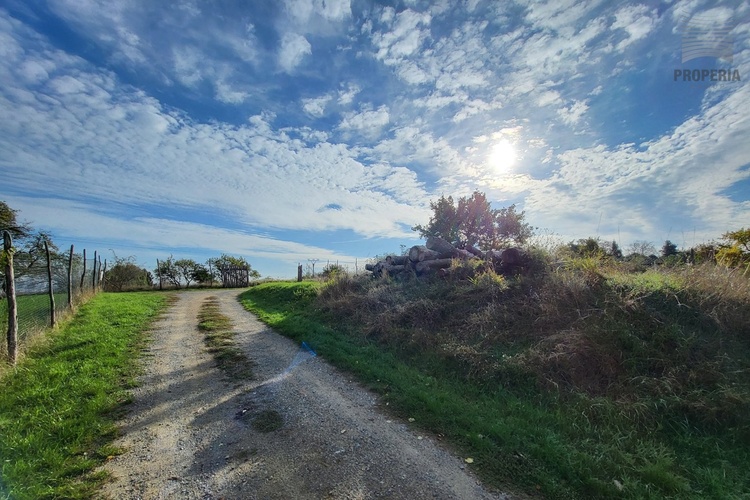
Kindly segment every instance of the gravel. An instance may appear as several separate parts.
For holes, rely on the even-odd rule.
[[[237,290],[183,291],[165,316],[154,325],[153,338],[144,360],[144,371],[128,415],[121,423],[122,435],[115,444],[127,451],[109,460],[104,468],[113,477],[101,490],[102,498],[269,499],[359,499],[392,498],[417,499],[472,499],[511,498],[482,487],[462,459],[447,452],[436,439],[385,413],[378,397],[294,342],[273,332],[240,306]],[[198,332],[196,316],[203,301],[210,296],[218,297],[222,312],[231,319],[237,334],[235,340],[254,363],[255,380],[240,383],[226,379],[204,347],[202,334]]]

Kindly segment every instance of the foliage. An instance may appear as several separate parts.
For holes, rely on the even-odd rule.
[[[184,282],[187,288],[189,287],[191,282],[195,279],[194,277],[196,273],[199,273],[202,266],[192,259],[177,259],[173,264],[180,282]]]
[[[28,223],[19,222],[17,217],[18,211],[13,209],[4,201],[0,201],[0,234],[1,236],[3,231],[8,231],[11,235],[13,239],[22,239],[30,236],[33,231]]]
[[[175,264],[174,258],[170,255],[168,259],[159,261],[157,267],[154,271],[155,274],[160,280],[165,281],[177,288],[181,288],[181,280],[180,271]]]
[[[661,252],[662,257],[668,257],[673,255],[677,255],[678,251],[677,249],[677,245],[668,240],[667,239],[662,247]]]
[[[212,258],[207,261],[207,265],[211,270],[215,279],[220,280],[221,278],[221,268],[226,267],[247,267],[249,270],[249,277],[253,279],[257,279],[261,277],[260,273],[252,267],[244,257],[237,257],[226,254],[222,254],[219,258]]]
[[[115,255],[114,258],[115,264],[107,270],[104,276],[104,283],[105,291],[119,291],[146,288],[153,286],[153,276],[145,269],[138,266],[135,262],[135,257],[131,256],[126,258]]]
[[[469,197],[460,197],[456,205],[452,197],[441,196],[436,202],[431,202],[430,207],[433,213],[427,225],[417,225],[412,228],[424,238],[438,236],[460,247],[475,246],[481,249],[497,249],[516,244],[523,244],[533,233],[533,229],[525,220],[525,213],[516,211],[515,205],[499,209],[492,208],[484,193],[476,191]]]
[[[345,268],[339,264],[333,263],[334,264],[329,264],[324,267],[321,274],[325,279],[332,279],[338,276],[347,274]]]
[[[580,239],[575,242],[571,241],[568,245],[569,249],[574,256],[589,258],[600,258],[605,254],[605,250],[601,248],[599,239],[590,237],[588,238]]]
[[[737,246],[741,248],[743,252],[750,252],[750,228],[742,228],[735,231],[731,231],[724,234],[722,238],[729,241],[733,246]]]

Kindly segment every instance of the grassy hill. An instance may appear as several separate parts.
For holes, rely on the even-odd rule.
[[[294,338],[307,341],[328,359],[357,375],[379,393],[392,410],[458,449],[487,483],[523,494],[553,498],[604,496],[639,498],[738,498],[750,492],[750,328],[750,279],[737,272],[713,265],[650,269],[631,273],[618,261],[576,258],[553,264],[546,255],[536,255],[533,272],[507,278],[479,268],[457,269],[447,278],[376,279],[342,276],[327,283],[278,283],[261,285],[243,294],[243,302],[268,322]]]

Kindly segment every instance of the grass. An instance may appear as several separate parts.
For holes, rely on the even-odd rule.
[[[207,297],[202,305],[198,315],[198,328],[205,333],[205,342],[209,352],[213,354],[218,366],[233,380],[248,380],[253,378],[252,362],[236,345],[234,338],[235,334],[231,320],[220,312],[220,305],[217,297]]]
[[[750,489],[750,351],[750,284],[747,279],[716,267],[695,268],[632,274],[600,263],[575,264],[534,276],[504,277],[475,275],[472,279],[395,281],[343,278],[326,285],[314,283],[276,283],[258,286],[241,295],[242,303],[270,325],[294,339],[307,341],[317,352],[338,366],[353,373],[379,393],[399,415],[442,438],[475,462],[471,465],[487,483],[511,491],[553,498],[623,497],[628,498],[743,498]]]
[[[90,498],[105,476],[92,471],[110,456],[119,452],[109,444],[117,433],[115,422],[131,398],[127,390],[134,387],[138,355],[147,338],[147,327],[167,303],[166,295],[154,293],[110,294],[104,293],[96,296],[78,310],[74,317],[30,347],[17,367],[6,372],[0,381],[3,386],[0,396],[0,497],[19,499],[64,498]]]

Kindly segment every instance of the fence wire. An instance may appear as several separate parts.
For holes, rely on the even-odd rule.
[[[14,262],[14,268],[17,311],[18,341],[21,349],[33,335],[51,325],[52,310],[49,293],[49,279],[46,259],[40,259],[29,266],[25,263]],[[72,261],[71,295],[69,301],[68,286],[69,253],[51,255],[52,280],[55,314],[58,321],[69,311],[84,302],[86,298],[100,289],[102,270],[100,264],[90,257],[84,261],[82,254],[74,254]],[[0,344],[0,353],[7,354],[6,336],[8,328],[8,298],[4,292],[5,287],[3,283],[0,304],[0,330],[2,337]]]

